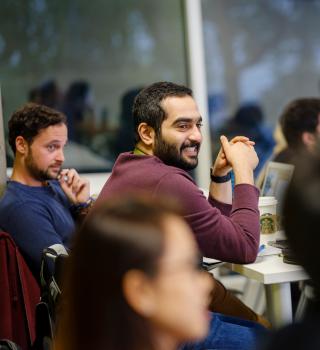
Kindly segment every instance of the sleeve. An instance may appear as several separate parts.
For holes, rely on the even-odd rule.
[[[8,215],[7,225],[6,229],[14,240],[27,261],[31,266],[34,271],[40,271],[41,257],[43,249],[51,245],[59,243],[63,244],[61,238],[55,229],[52,223],[52,219],[49,212],[38,203],[23,203],[13,209],[14,211],[14,215]]]
[[[250,263],[255,260],[258,252],[260,233],[258,203],[259,192],[257,188],[251,185],[244,184],[235,186],[234,193],[234,198],[230,217],[222,214],[215,201],[211,199],[207,200],[200,189],[186,176],[179,174],[171,174],[163,177],[157,186],[156,195],[168,195],[174,197],[180,201],[185,212],[185,218],[190,225],[194,233],[200,249],[204,256],[234,263]],[[226,206],[222,205],[227,212]]]

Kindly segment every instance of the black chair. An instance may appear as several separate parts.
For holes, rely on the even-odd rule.
[[[57,244],[43,250],[40,273],[41,287],[41,300],[36,307],[36,339],[33,348],[35,350],[47,350],[51,349],[54,336],[56,317],[56,312],[57,306],[61,292],[61,285],[63,268],[68,254],[63,245]]]

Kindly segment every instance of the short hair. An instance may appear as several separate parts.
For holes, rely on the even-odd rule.
[[[139,270],[152,278],[157,274],[159,260],[162,256],[164,250],[165,220],[168,215],[177,215],[181,217],[180,209],[172,202],[159,199],[153,200],[143,197],[132,196],[123,198],[112,199],[97,206],[89,216],[82,226],[76,233],[72,251],[64,280],[63,289],[61,314],[59,319],[58,342],[62,341],[63,349],[78,350],[91,348],[96,349],[129,349],[152,348],[150,332],[148,330],[148,322],[131,308],[124,297],[123,288],[123,280],[125,273],[133,269]],[[127,335],[123,337],[123,329]]]
[[[320,278],[319,255],[320,237],[319,233],[320,223],[320,166],[319,145],[317,145],[317,153],[313,154],[305,151],[305,154],[301,154],[295,162],[295,170],[291,181],[286,192],[283,205],[283,222],[285,231],[291,247],[297,259],[305,269],[315,283],[318,293],[320,290]]]
[[[160,133],[162,123],[166,118],[166,114],[164,110],[161,106],[161,102],[168,97],[177,97],[192,96],[192,90],[188,87],[170,82],[157,82],[145,88],[136,96],[133,107],[133,113],[135,136],[135,142],[139,142],[140,138],[138,131],[138,127],[141,123],[145,122],[155,130],[156,134]]]
[[[289,147],[295,149],[303,148],[302,136],[303,132],[309,132],[314,133],[318,124],[320,112],[320,98],[301,98],[293,101],[286,107],[280,117],[280,124],[284,135],[286,140]]]
[[[38,135],[39,131],[53,125],[61,124],[62,123],[66,124],[66,118],[64,114],[51,108],[46,106],[33,103],[27,103],[13,113],[8,123],[9,131],[9,143],[15,155],[16,149],[16,137],[21,136],[29,143],[27,144],[32,144],[33,140]]]

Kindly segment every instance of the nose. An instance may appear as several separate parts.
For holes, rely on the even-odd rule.
[[[202,135],[201,131],[197,125],[194,125],[189,136],[189,139],[192,141],[197,141],[195,142],[201,143],[202,141]]]
[[[56,156],[56,160],[63,163],[65,160],[63,149],[62,148],[58,150]]]
[[[205,296],[209,299],[212,292],[215,287],[215,282],[211,275],[205,271],[202,271],[201,273],[201,277],[202,289],[204,293]]]

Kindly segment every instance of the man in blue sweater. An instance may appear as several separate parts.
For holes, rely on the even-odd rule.
[[[81,178],[74,169],[61,169],[64,159],[64,147],[67,141],[67,133],[66,118],[63,114],[45,106],[28,103],[14,113],[9,122],[9,143],[15,155],[12,175],[7,184],[7,188],[0,202],[0,228],[12,236],[36,278],[39,278],[41,256],[43,249],[54,244],[62,244],[68,248],[70,238],[74,230],[75,220],[81,211],[90,205],[90,190],[88,181]]]

